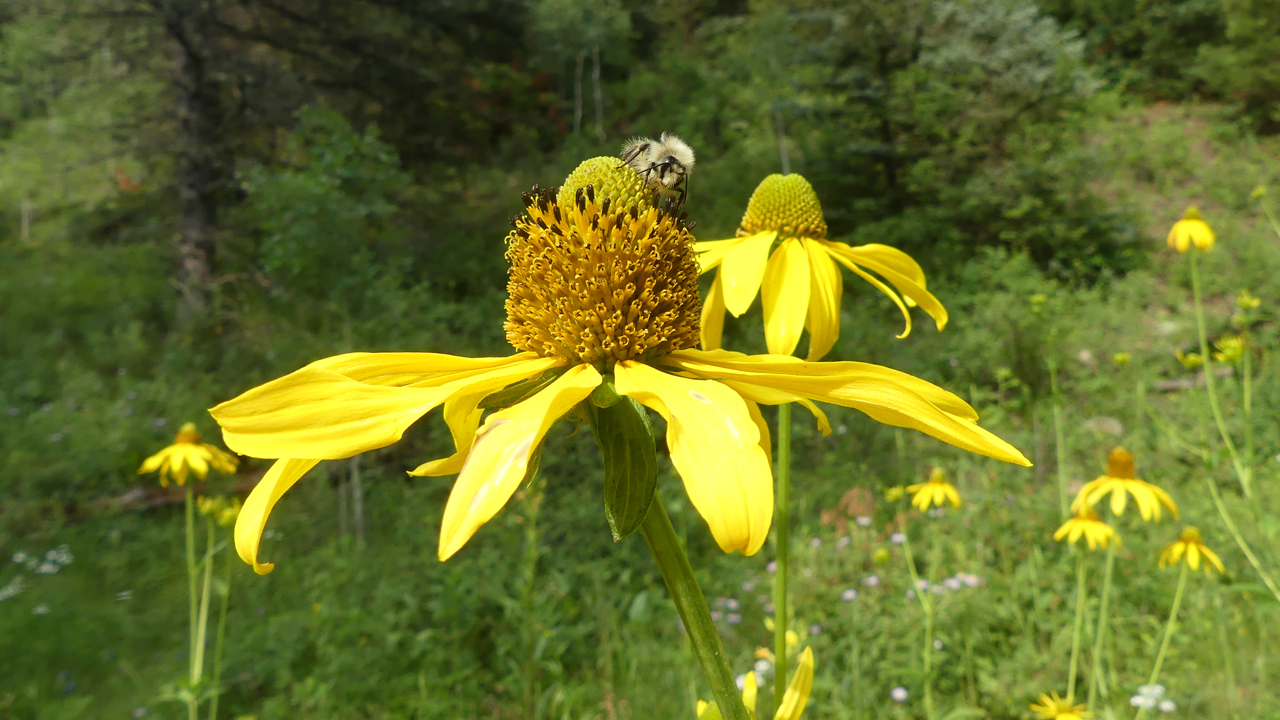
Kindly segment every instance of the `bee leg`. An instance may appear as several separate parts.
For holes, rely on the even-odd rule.
[[[628,165],[636,158],[648,149],[650,145],[649,143],[644,143],[637,146],[625,155],[622,158],[622,163],[615,169],[620,169]]]

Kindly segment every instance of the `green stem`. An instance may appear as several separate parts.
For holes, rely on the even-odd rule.
[[[1206,481],[1218,511],[1233,538],[1265,585],[1272,593],[1276,600],[1280,602],[1280,589],[1262,567],[1260,562],[1239,531],[1227,509],[1216,484],[1212,478],[1207,478]]]
[[[1163,661],[1169,645],[1171,637],[1175,629],[1177,616],[1184,593],[1189,570],[1189,566],[1184,558],[1178,584],[1162,644],[1158,652],[1153,669],[1148,681],[1147,685],[1151,686],[1157,683]],[[1134,720],[1141,720],[1147,709],[1146,707],[1139,707]]]
[[[905,513],[901,504],[899,516],[904,518],[903,526],[899,529],[903,537],[902,545],[906,562],[911,580],[911,587],[922,607],[925,617],[925,626],[926,646],[922,655],[924,680],[924,695],[927,720],[933,720],[933,703],[931,683],[932,657],[933,605],[928,592],[920,588],[919,577],[915,566],[905,519]]]
[[[198,602],[195,553],[194,509],[194,494],[191,486],[187,486],[185,496],[185,517],[186,553],[189,595],[189,675],[194,685],[195,669],[195,655],[197,634]]]
[[[1072,637],[1072,647],[1070,659],[1067,693],[1067,702],[1072,702],[1074,697],[1077,674],[1080,645],[1086,599],[1085,568],[1084,551],[1076,548],[1077,562],[1077,592],[1075,606],[1075,616]]]
[[[775,498],[776,506],[774,519],[776,567],[773,590],[775,662],[774,695],[775,708],[781,707],[786,688],[787,658],[787,645],[786,634],[788,623],[787,582],[789,561],[789,487],[791,456],[791,403],[784,403],[779,406],[778,423],[778,447]]]
[[[225,633],[231,587],[233,563],[229,557],[224,564],[224,582],[215,642],[211,684],[212,692],[208,717],[209,720],[216,720],[221,689],[220,684]]]
[[[641,526],[641,532],[653,555],[685,627],[687,635],[724,720],[749,720],[749,716],[739,693],[720,637],[711,618],[704,596],[694,575],[687,556],[679,541],[660,497],[656,495]]]
[[[1064,436],[1061,419],[1061,402],[1056,363],[1050,362],[1048,366],[1050,376],[1053,399],[1052,406],[1056,449],[1057,471],[1057,476],[1061,518],[1065,521],[1070,515],[1066,476]]]
[[[539,630],[534,614],[534,604],[537,585],[537,567],[539,556],[538,516],[541,502],[541,489],[539,473],[535,472],[529,489],[526,504],[526,539],[525,584],[522,601],[524,619],[523,623],[527,639],[528,666],[526,672],[528,686],[527,705],[527,717],[534,717],[539,694],[538,679],[538,662],[537,651]]]
[[[1202,369],[1206,384],[1206,389],[1214,419],[1221,438],[1230,453],[1235,470],[1245,496],[1252,498],[1252,484],[1249,470],[1242,462],[1236,447],[1226,427],[1217,397],[1211,360],[1208,345],[1201,293],[1201,287],[1197,259],[1199,251],[1193,247],[1189,251],[1193,291],[1194,306],[1199,340],[1203,362]]]
[[[1092,707],[1097,693],[1103,682],[1102,673],[1102,660],[1106,633],[1109,628],[1109,599],[1115,561],[1118,538],[1113,538],[1108,547],[1103,584],[1100,595],[1098,620],[1096,625],[1094,649],[1091,656],[1092,662],[1092,669],[1086,703],[1088,707]],[[1101,691],[1106,695],[1105,686]]]
[[[204,570],[202,587],[198,615],[196,643],[192,648],[193,660],[191,679],[193,690],[203,680],[203,667],[207,637],[208,614],[210,601],[211,585],[211,578],[213,565],[214,525],[211,517],[207,522],[206,552],[203,560]]]
[[[1260,199],[1259,204],[1263,210],[1269,221],[1271,226],[1277,235],[1280,236],[1280,223],[1278,223],[1276,218],[1266,203]]]
[[[1255,457],[1254,436],[1252,418],[1252,358],[1250,338],[1247,330],[1242,333],[1243,349],[1242,368],[1243,372],[1242,389],[1242,400],[1245,428],[1245,449],[1244,462],[1247,474],[1252,482]]]

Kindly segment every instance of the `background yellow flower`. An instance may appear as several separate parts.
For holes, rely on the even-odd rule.
[[[233,473],[238,463],[238,459],[211,445],[202,443],[202,436],[194,423],[188,422],[181,427],[175,438],[174,443],[145,460],[137,473],[144,474],[159,471],[160,485],[168,487],[170,477],[180,486],[184,485],[190,474],[203,481],[211,468],[223,474]]]

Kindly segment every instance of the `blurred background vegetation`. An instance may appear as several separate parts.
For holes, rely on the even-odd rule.
[[[1280,570],[1280,439],[1272,309],[1280,298],[1280,241],[1251,193],[1280,173],[1280,0],[681,0],[76,0],[0,1],[0,586],[20,589],[0,598],[0,718],[177,718],[181,705],[159,701],[155,689],[183,671],[182,511],[134,473],[188,419],[217,440],[206,407],[317,358],[353,349],[505,354],[503,236],[531,184],[556,185],[582,158],[613,153],[627,136],[677,132],[699,153],[687,206],[702,240],[731,237],[755,183],[786,161],[815,184],[835,240],[888,243],[914,255],[953,319],[942,334],[922,323],[903,341],[889,300],[850,282],[841,337],[829,359],[869,360],[924,376],[972,400],[987,425],[1035,458],[1034,470],[998,466],[832,408],[833,436],[797,425],[797,617],[819,660],[810,718],[919,717],[918,608],[903,600],[906,578],[881,490],[946,466],[968,500],[939,521],[947,541],[926,574],[972,573],[982,583],[951,593],[941,607],[939,697],[955,717],[1025,718],[1034,695],[1063,687],[1070,636],[1073,558],[1049,538],[1059,521],[1048,363],[1060,368],[1064,469],[1076,484],[1099,474],[1112,444],[1135,451],[1140,476],[1167,487],[1227,564],[1228,575],[1195,583],[1165,671],[1182,716],[1280,718],[1280,614],[1227,536],[1203,491],[1204,464],[1169,441],[1152,417],[1195,437],[1205,400],[1172,353],[1196,346],[1185,262],[1164,250],[1164,234],[1186,205],[1197,204],[1218,232],[1219,246],[1205,260],[1210,335],[1227,332],[1237,291],[1262,297],[1254,407],[1258,500],[1227,499],[1267,567]],[[689,718],[701,683],[655,567],[637,538],[613,545],[601,507],[599,458],[581,439],[554,432],[543,461],[544,492],[531,488],[447,565],[434,559],[438,522],[451,479],[408,478],[403,471],[452,447],[446,427],[433,415],[388,450],[324,466],[280,503],[264,548],[279,567],[269,578],[235,567],[222,713],[260,718]],[[1153,558],[1177,531],[1170,525],[1126,531],[1108,670],[1117,709],[1146,677],[1174,585]],[[664,494],[710,597],[725,611],[725,640],[743,672],[763,644],[768,554],[721,556],[668,469]],[[726,329],[726,348],[762,351],[759,307]],[[9,556],[65,546],[75,562],[36,576]],[[251,460],[213,489],[245,493],[266,466]],[[1235,386],[1227,378],[1229,424],[1241,428]],[[913,693],[902,705],[888,698],[897,685]]]

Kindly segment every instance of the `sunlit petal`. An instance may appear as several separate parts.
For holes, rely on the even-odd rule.
[[[772,518],[773,492],[771,469],[765,453],[760,446],[760,434],[744,400],[731,389],[718,382],[681,378],[633,361],[623,361],[615,367],[616,388],[619,393],[631,397],[659,413],[667,422],[666,438],[673,464],[683,480],[691,502],[707,522],[716,541],[723,551],[742,550],[747,556],[756,553],[766,540]]]
[[[771,436],[768,424],[759,408],[759,404],[748,399],[744,399],[752,420],[755,424],[760,434],[760,439],[759,443],[766,456],[766,460],[772,465]]]
[[[779,707],[775,715],[775,720],[799,720],[804,710],[811,692],[814,673],[814,660],[812,648],[806,647],[801,656],[800,662],[795,674],[789,684]]]
[[[973,410],[957,397],[924,381],[890,369],[863,363],[808,363],[770,356],[754,358],[724,351],[681,350],[660,360],[700,377],[730,379],[740,383],[772,388],[815,400],[855,408],[886,424],[914,428],[965,450],[1026,466],[1031,464],[1018,450],[973,422]],[[951,412],[951,408],[965,412],[964,417]],[[946,403],[945,407],[934,401],[935,397]]]
[[[366,380],[405,379],[408,366],[403,356],[424,354],[388,353],[383,367],[374,362],[378,355],[361,357],[358,368],[345,368],[361,381],[336,370],[344,365],[316,363],[251,390],[234,399],[221,404],[209,411],[223,428],[224,444],[241,454],[265,458],[300,457],[336,460],[397,442],[405,430],[427,412],[455,395],[467,393],[472,387],[496,383],[503,385],[523,379],[563,363],[555,359],[534,359],[528,354],[515,355],[498,363],[485,358],[483,370],[459,372],[457,377],[422,379],[430,368],[423,369],[415,383],[431,387],[399,387],[371,383]],[[461,365],[452,356],[432,356],[449,359],[447,366]]]
[[[762,289],[763,311],[767,347],[772,354],[789,355],[794,352],[805,326],[805,319],[809,310],[810,276],[808,255],[800,239],[791,238],[784,241],[768,260]]]
[[[747,673],[744,684],[743,693],[743,703],[748,710],[754,713],[756,705],[758,692],[758,685],[754,671]]]
[[[697,255],[701,274],[705,273],[719,266],[728,252],[734,247],[744,241],[746,238],[735,238],[730,239],[698,242],[694,243],[694,251]]]
[[[808,257],[811,279],[809,308],[806,326],[810,334],[808,357],[810,361],[819,360],[831,350],[839,336],[841,299],[843,286],[841,273],[823,246],[815,241],[805,239],[804,244]]]
[[[475,532],[504,506],[525,476],[529,460],[552,424],[579,402],[586,398],[603,381],[600,375],[591,365],[578,365],[568,370],[554,382],[525,401],[491,415],[477,433],[466,461],[453,487],[443,515],[439,547],[439,559],[446,560],[462,548]]]
[[[837,253],[852,262],[878,274],[894,286],[902,296],[909,299],[933,318],[939,331],[944,329],[948,321],[948,314],[944,306],[927,290],[925,276],[919,265],[907,254],[895,248],[879,244],[870,244],[854,247],[841,243],[830,242],[829,246]]]
[[[769,251],[773,241],[776,237],[776,232],[764,232],[743,239],[726,253],[720,268],[720,278],[722,282],[722,293],[726,309],[736,317],[740,316],[748,310],[760,288],[769,258]]]
[[[726,310],[723,295],[720,274],[717,273],[708,292],[707,297],[703,304],[700,327],[700,342],[703,349],[707,350],[720,348]]]
[[[484,411],[476,406],[482,397],[473,396],[463,398],[454,398],[446,402],[444,406],[443,416],[450,429],[455,446],[455,453],[448,457],[423,463],[407,474],[414,476],[438,476],[455,474],[461,471],[474,439]]]
[[[275,504],[285,492],[320,461],[305,459],[279,459],[270,468],[247,498],[237,519],[234,533],[237,552],[244,561],[252,566],[256,573],[265,575],[273,569],[274,563],[258,563],[260,540],[269,516]]]

